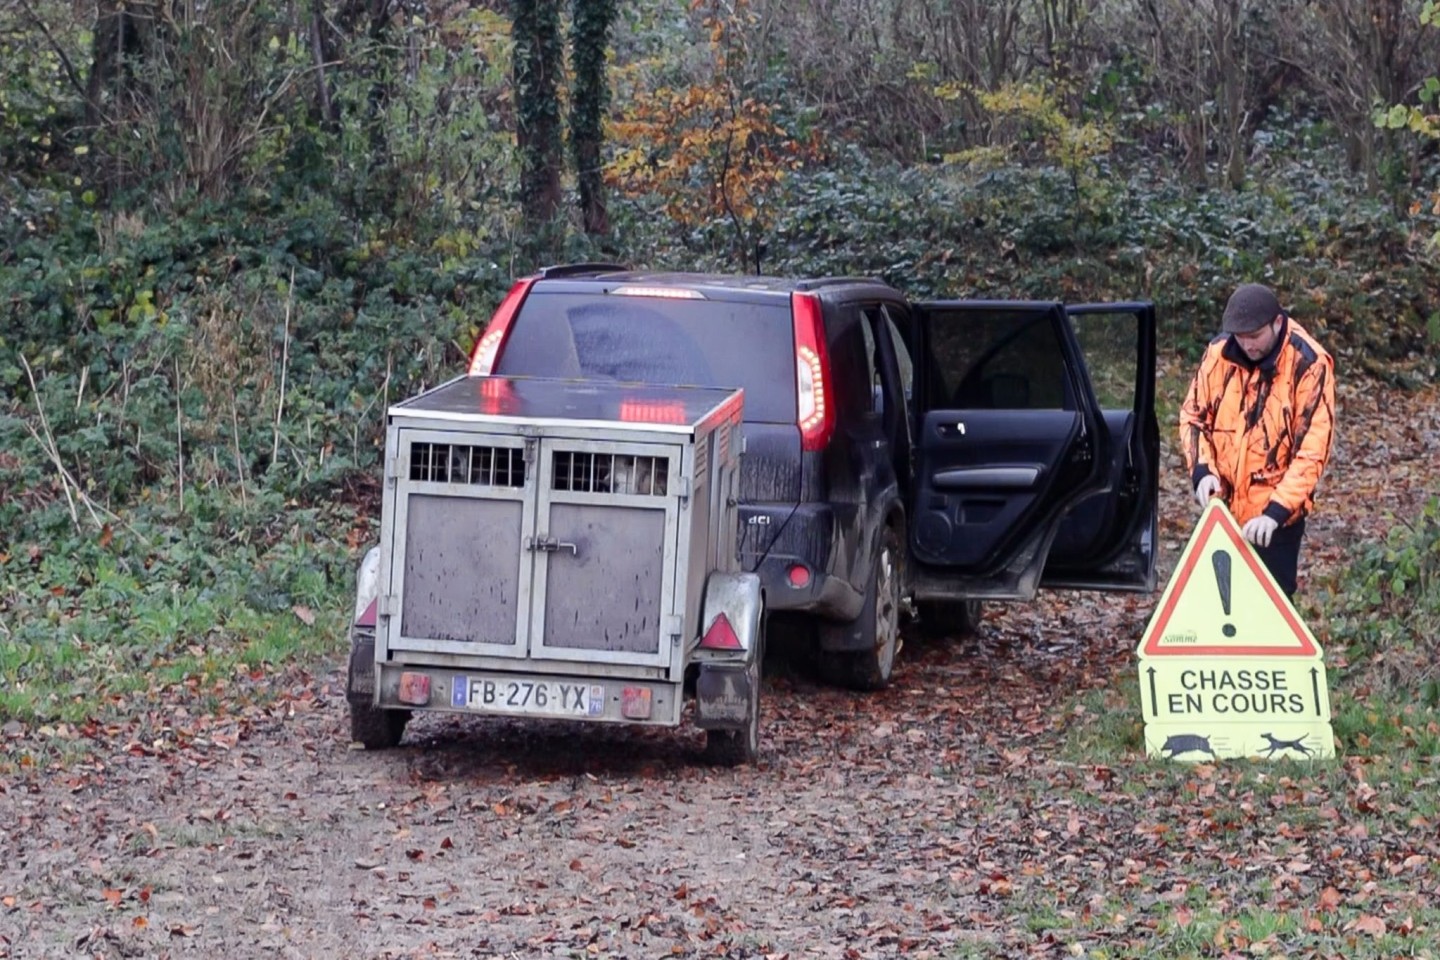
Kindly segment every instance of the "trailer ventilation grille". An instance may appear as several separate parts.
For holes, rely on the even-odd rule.
[[[410,447],[409,479],[415,481],[520,488],[525,484],[525,465],[521,448],[415,442]]]
[[[666,496],[668,480],[668,457],[636,455],[556,451],[553,460],[552,489],[559,491],[624,494],[647,496]]]
[[[693,471],[697,485],[703,484],[708,475],[709,465],[710,442],[700,442],[694,446],[694,464]]]

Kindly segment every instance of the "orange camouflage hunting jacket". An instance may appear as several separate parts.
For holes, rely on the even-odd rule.
[[[1259,362],[1249,360],[1229,335],[1217,338],[1207,347],[1180,411],[1180,444],[1194,488],[1206,474],[1216,475],[1224,485],[1222,495],[1240,524],[1265,513],[1283,526],[1307,515],[1313,507],[1313,494],[1332,449],[1335,401],[1333,358],[1299,325],[1288,317],[1275,349]]]

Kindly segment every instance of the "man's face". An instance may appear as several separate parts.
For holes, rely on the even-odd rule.
[[[1250,360],[1257,361],[1263,357],[1272,349],[1279,334],[1282,319],[1278,316],[1269,323],[1252,332],[1246,333],[1237,333],[1233,335],[1242,350]]]

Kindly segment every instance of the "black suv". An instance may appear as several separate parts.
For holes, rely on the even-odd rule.
[[[739,554],[744,568],[761,574],[767,610],[804,612],[817,618],[821,669],[831,681],[863,689],[882,688],[892,675],[902,610],[931,630],[959,633],[973,626],[980,599],[1031,599],[1039,587],[1140,591],[1154,589],[1159,447],[1154,405],[1155,313],[1150,303],[1068,306],[1052,302],[971,301],[911,302],[885,282],[864,278],[799,279],[637,272],[613,265],[578,264],[548,269],[515,283],[475,348],[469,373],[744,387],[744,450],[740,486]]]

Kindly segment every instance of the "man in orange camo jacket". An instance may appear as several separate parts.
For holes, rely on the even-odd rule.
[[[1223,313],[1223,334],[1208,345],[1180,411],[1180,441],[1195,496],[1203,509],[1211,497],[1221,496],[1281,588],[1292,598],[1296,589],[1300,546],[1316,487],[1332,448],[1335,400],[1333,358],[1282,309],[1273,291],[1260,284],[1244,284],[1234,291]]]

